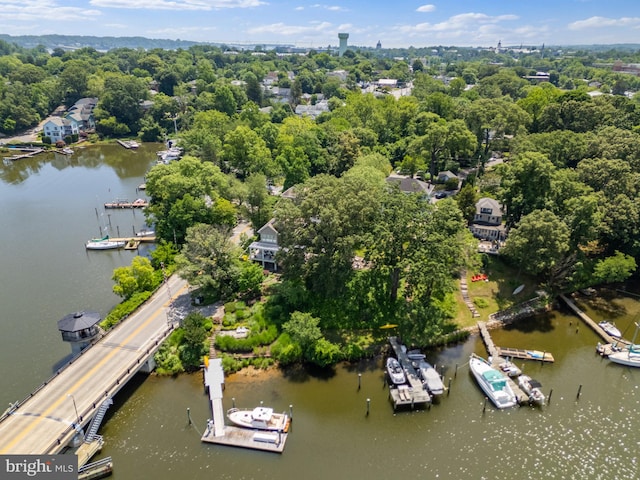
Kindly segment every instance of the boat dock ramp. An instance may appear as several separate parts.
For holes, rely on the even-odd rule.
[[[289,434],[287,431],[266,431],[225,425],[223,404],[222,406],[224,376],[221,359],[213,358],[205,362],[204,375],[204,381],[209,393],[213,415],[213,419],[208,422],[206,429],[201,439],[202,442],[266,451],[277,453],[282,453]]]
[[[425,389],[412,364],[412,362],[408,357],[397,337],[389,337],[390,344],[394,351],[396,357],[405,371],[407,380],[407,384],[401,385],[396,388],[389,384],[389,395],[395,409],[402,406],[409,406],[413,408],[418,405],[425,405],[431,403],[431,397]]]

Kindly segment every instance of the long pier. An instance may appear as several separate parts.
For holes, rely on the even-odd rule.
[[[148,206],[149,202],[143,199],[138,199],[130,203],[128,200],[116,200],[112,202],[108,202],[104,203],[104,208],[109,209],[114,209],[137,208],[144,208]]]
[[[0,418],[0,454],[58,454],[67,447],[82,427],[86,426],[96,414],[104,400],[113,396],[139,371],[151,371],[153,356],[163,341],[174,329],[176,325],[170,318],[172,300],[186,291],[187,283],[173,275],[168,281],[168,286],[158,290],[146,304],[113,329],[97,342],[85,350],[23,400],[14,404]],[[175,292],[172,299],[169,292]]]
[[[587,325],[598,335],[603,339],[604,343],[598,346],[598,350],[602,355],[607,356],[621,346],[630,345],[631,342],[622,338],[612,337],[604,331],[600,325],[592,319],[585,313],[571,300],[566,295],[562,294],[559,296],[571,310]]]
[[[402,347],[397,337],[389,337],[390,344],[394,352],[406,375],[408,385],[402,385],[397,388],[392,388],[390,384],[389,393],[390,397],[394,405],[394,410],[400,406],[409,406],[412,408],[417,405],[431,404],[431,397],[425,389],[414,368],[411,361]]]

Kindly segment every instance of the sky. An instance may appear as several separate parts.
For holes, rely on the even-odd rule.
[[[338,32],[349,33],[348,45],[374,47],[379,40],[383,48],[403,47],[454,46],[491,47],[501,42],[503,46],[577,45],[592,44],[640,43],[640,0],[446,0],[427,2],[404,0],[331,0],[327,3],[283,0],[0,0],[0,33],[15,35],[61,34],[107,36],[141,36],[149,38],[176,39],[204,42],[239,44],[284,44],[313,48],[338,45]]]

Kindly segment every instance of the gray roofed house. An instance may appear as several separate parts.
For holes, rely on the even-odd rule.
[[[78,353],[87,346],[100,334],[101,330],[98,324],[102,319],[101,315],[97,312],[93,311],[80,311],[67,315],[57,322],[58,328],[62,335],[63,341],[70,342],[72,346],[72,350],[74,354]]]
[[[276,255],[280,248],[278,244],[278,231],[276,230],[272,219],[266,224],[258,230],[260,236],[260,240],[252,243],[249,247],[250,259],[262,264],[263,268],[271,267],[277,272],[277,268]]]
[[[405,193],[415,193],[422,194],[428,196],[430,192],[430,187],[427,183],[417,179],[409,177],[401,176],[395,176],[393,175],[386,178],[387,183],[394,184],[394,183],[398,185],[400,190]]]
[[[482,240],[486,240],[500,242],[504,241],[506,237],[506,228],[502,223],[502,208],[499,202],[493,198],[483,197],[476,204],[476,212],[470,230],[474,236]]]

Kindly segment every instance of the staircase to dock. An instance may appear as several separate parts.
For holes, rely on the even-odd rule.
[[[110,397],[104,401],[98,409],[91,423],[85,436],[85,443],[91,443],[95,437],[108,408],[114,403],[111,397]]]

